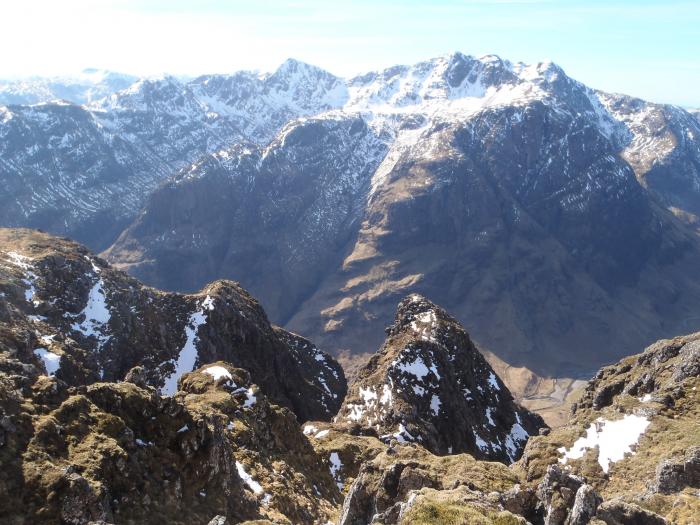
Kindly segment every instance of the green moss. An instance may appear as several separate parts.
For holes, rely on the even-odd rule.
[[[458,504],[431,502],[419,504],[412,508],[401,521],[401,525],[492,525],[493,521],[487,518],[480,512],[472,507]]]
[[[417,504],[402,518],[401,525],[523,525],[525,520],[516,516],[509,512],[495,512],[462,503],[448,502],[426,501]]]

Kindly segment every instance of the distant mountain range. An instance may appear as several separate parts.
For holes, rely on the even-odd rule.
[[[378,347],[394,303],[408,292],[420,292],[448,308],[469,328],[476,341],[515,364],[525,364],[542,373],[581,374],[617,358],[658,337],[699,327],[700,283],[700,121],[685,109],[597,91],[571,79],[554,63],[514,64],[494,56],[476,58],[456,53],[408,66],[397,66],[346,80],[313,66],[289,59],[273,74],[208,75],[184,82],[171,77],[140,81],[99,99],[6,106],[0,110],[0,176],[5,183],[0,214],[1,225],[36,227],[78,239],[149,284],[190,292],[219,277],[234,278],[260,298],[273,320],[313,338],[323,349],[359,355]]]
[[[86,104],[94,101],[126,88],[138,80],[136,76],[93,68],[87,68],[76,75],[56,77],[32,77],[15,80],[0,80],[0,105],[34,104],[50,102],[56,100],[64,100],[78,104]]]

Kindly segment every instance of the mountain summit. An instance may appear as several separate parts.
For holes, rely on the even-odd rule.
[[[470,340],[468,335],[455,319],[422,296],[413,294],[399,304],[394,323],[387,330],[388,338],[382,347],[359,372],[335,420],[377,435],[385,441],[416,442],[436,454],[469,453],[477,458],[511,462],[518,459],[529,436],[545,426],[541,418],[514,404],[511,394]]]
[[[700,121],[682,109],[596,91],[571,78],[553,62],[525,65],[490,55],[478,58],[456,52],[411,65],[390,67],[346,80],[292,59],[270,74],[205,75],[187,82],[172,78],[140,81],[86,107],[63,103],[0,108],[0,174],[7,183],[0,205],[0,221],[6,225],[38,227],[77,238],[150,285],[192,292],[221,277],[238,280],[261,300],[274,321],[310,336],[326,349],[357,355],[380,345],[395,302],[413,291],[434,299],[471,328],[474,340],[516,365],[525,364],[544,374],[584,375],[658,337],[688,331],[700,323],[695,312],[700,296],[695,270],[700,262],[697,219],[700,208]]]
[[[494,56],[475,58],[457,53],[408,66],[398,66],[349,79],[343,106],[287,122],[267,145],[237,144],[203,158],[181,171],[151,195],[142,213],[104,254],[112,261],[157,287],[191,290],[220,275],[237,278],[257,294],[274,319],[337,352],[362,353],[381,344],[395,302],[412,291],[435,299],[472,328],[473,339],[515,365],[526,365],[543,374],[582,375],[660,336],[686,331],[699,321],[695,312],[700,293],[693,271],[700,262],[700,240],[693,226],[698,174],[694,167],[700,151],[700,123],[681,110],[595,91],[572,79],[555,63],[513,64]],[[652,122],[666,123],[660,133]],[[275,283],[264,278],[274,272]]]

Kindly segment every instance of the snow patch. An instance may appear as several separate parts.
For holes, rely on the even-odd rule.
[[[25,300],[36,305],[40,302],[33,299],[36,293],[36,288],[35,284],[38,277],[33,270],[33,265],[30,258],[13,251],[10,252],[6,252],[9,258],[7,261],[15,266],[19,267],[23,272],[26,277],[22,278],[23,284],[27,287],[25,291]]]
[[[251,475],[247,473],[244,467],[240,462],[236,461],[236,468],[239,476],[250,489],[257,495],[264,493],[262,487],[256,480],[255,482]]]
[[[83,322],[74,322],[71,326],[72,330],[80,333],[87,337],[96,337],[98,343],[97,350],[101,349],[103,345],[111,339],[111,335],[105,334],[105,327],[107,327],[111,318],[111,314],[106,301],[106,296],[104,290],[104,282],[100,276],[101,270],[90,260],[94,274],[98,277],[97,281],[92,287],[88,295],[88,299],[86,305],[82,311],[73,317],[77,318],[83,318]]]
[[[411,442],[416,441],[416,438],[409,433],[405,427],[403,423],[399,423],[399,427],[397,432],[390,434],[383,435],[379,438],[382,439],[394,438],[400,443],[405,444]]]
[[[475,433],[475,438],[476,446],[483,452],[489,451],[491,447],[489,445],[480,435],[476,434]]]
[[[184,374],[193,370],[198,356],[196,345],[198,338],[197,334],[200,326],[205,324],[208,316],[205,312],[214,310],[214,304],[213,299],[208,294],[205,299],[200,305],[200,309],[191,314],[185,328],[186,338],[185,344],[179,353],[177,361],[175,364],[175,371],[166,378],[162,391],[163,395],[170,396],[174,394],[177,390],[177,380]]]
[[[496,424],[493,418],[493,408],[489,406],[486,410],[485,415],[487,419],[490,426],[494,427],[497,425]]]
[[[511,461],[515,461],[517,456],[518,451],[524,444],[528,440],[529,436],[527,432],[519,422],[514,423],[509,434],[506,437],[505,444],[508,455]]]
[[[431,399],[431,402],[430,407],[432,412],[434,416],[438,416],[440,411],[441,403],[439,396],[434,394]]]
[[[42,360],[47,373],[49,376],[53,376],[59,370],[60,366],[61,356],[50,351],[45,348],[36,348],[33,353]]]
[[[414,376],[419,380],[423,380],[431,371],[439,381],[440,378],[436,367],[434,364],[429,367],[426,365],[423,359],[420,355],[416,356],[413,360],[408,361],[404,361],[402,357],[405,349],[401,356],[393,361],[390,366],[396,370]]]
[[[312,434],[318,432],[318,428],[316,426],[312,425],[306,425],[303,429],[303,434],[308,436]]]
[[[337,452],[332,452],[329,457],[330,465],[330,470],[331,474],[334,479],[339,490],[342,491],[344,486],[340,473],[343,466],[342,461],[341,461]]]
[[[247,389],[246,394],[246,399],[244,402],[243,407],[246,408],[250,408],[254,406],[256,404],[257,400],[256,396],[252,389],[252,387],[251,387]]]
[[[223,377],[227,379],[232,380],[232,376],[230,372],[225,368],[221,366],[212,366],[203,370],[203,372],[209,375],[216,381]]]
[[[598,461],[603,471],[607,473],[611,464],[623,459],[626,453],[632,453],[632,449],[651,422],[646,417],[634,415],[625,415],[621,420],[611,421],[600,418],[593,422],[587,430],[586,436],[579,438],[570,449],[562,447],[557,450],[564,456],[558,461],[565,465],[569,459],[578,459],[582,457],[587,449],[598,447]]]

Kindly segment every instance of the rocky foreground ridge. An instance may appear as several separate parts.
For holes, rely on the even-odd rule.
[[[700,443],[699,412],[700,334],[663,341],[600,371],[588,384],[567,425],[550,431],[536,415],[518,406],[458,323],[440,307],[415,294],[402,300],[385,342],[347,391],[339,365],[303,338],[270,325],[258,303],[233,282],[216,282],[195,295],[170,294],[144,287],[74,243],[29,230],[0,230],[0,464],[0,522],[11,524],[165,523],[404,524],[692,524],[700,513]]]

